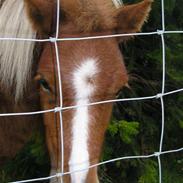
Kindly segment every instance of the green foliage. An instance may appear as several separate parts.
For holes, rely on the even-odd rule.
[[[157,183],[159,182],[158,173],[158,166],[156,162],[152,160],[148,160],[145,164],[144,162],[144,166],[142,171],[144,171],[140,174],[142,174],[139,179],[138,182],[139,183]]]
[[[183,121],[179,121],[180,128],[182,128],[183,130]]]
[[[123,120],[121,121],[117,121],[119,122],[114,121],[113,120],[109,126],[108,130],[110,134],[114,137],[115,134],[116,136],[118,132],[119,134],[121,139],[124,143],[128,144],[132,143],[134,137],[139,133],[138,128],[139,130],[139,123],[137,122],[128,122]]]
[[[43,134],[34,134],[32,138],[30,140],[24,147],[16,156],[13,160],[9,161],[0,171],[0,182],[2,183],[6,183],[11,181],[27,179],[38,177],[40,177],[48,175],[49,167],[49,160],[48,158],[46,149],[44,145],[43,138]]]
[[[151,154],[158,151],[161,131],[161,104],[159,99],[154,99],[154,100],[117,103],[114,108],[112,121],[107,134],[107,139],[105,146],[104,154],[102,160],[133,155]],[[120,98],[125,98],[156,95],[157,93],[161,93],[162,87],[162,45],[161,38],[158,34],[151,36],[141,36],[137,37],[126,44],[121,46],[122,51],[125,56],[125,61],[130,78],[129,83],[132,89],[124,89],[120,94]],[[114,183],[156,183],[159,181],[157,159],[153,159],[143,160],[128,160],[116,162],[103,168]],[[165,131],[163,145],[163,150],[177,149],[182,146],[183,132],[182,134],[183,124],[183,112],[182,108],[183,104],[183,95],[181,93],[164,97],[165,109]],[[166,77],[165,90],[166,92],[178,89],[183,87],[183,51],[183,34],[165,34],[166,58]],[[179,0],[166,0],[165,3],[165,24],[166,30],[183,30],[183,12],[181,7],[183,7],[183,1]],[[170,162],[169,159],[165,154],[163,157],[162,168],[163,176],[163,182],[168,183],[173,182],[178,183],[182,182],[182,171],[182,154],[172,154]],[[162,30],[161,15],[161,1],[154,1],[152,11],[148,22],[144,27],[143,32],[155,31],[158,29]],[[123,2],[133,3],[138,1],[132,0],[127,0]],[[132,125],[134,121],[138,122],[136,128]]]

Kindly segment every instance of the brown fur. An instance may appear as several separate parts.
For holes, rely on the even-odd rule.
[[[56,0],[24,0],[25,2],[26,7],[28,11],[28,15],[30,15],[30,18],[36,19],[38,21],[34,22],[34,27],[39,33],[50,34],[52,25],[53,17],[54,19],[54,14],[56,7]]]
[[[32,116],[18,116],[0,117],[0,166],[1,166],[7,162],[5,161],[12,159],[28,141],[32,136],[35,133],[41,130],[42,122],[41,124],[42,119],[40,115]],[[39,110],[39,98],[37,94],[32,94],[36,92],[34,88],[27,93],[27,97],[24,98],[24,100],[16,104],[15,104],[14,100],[14,96],[6,95],[2,89],[0,92],[0,113],[15,113],[26,112],[35,111]]]
[[[146,0],[137,4],[125,6],[118,9],[118,12],[116,16],[117,24],[118,25],[117,29],[117,33],[132,33],[140,31],[142,26],[147,19],[148,17],[148,15],[151,9],[151,2],[152,4],[153,0]],[[124,20],[126,22],[123,22]],[[123,21],[121,21],[122,19]]]
[[[135,32],[140,31],[144,21],[147,19],[149,11],[150,11],[153,0],[145,0],[140,3],[133,5],[129,5],[123,6],[117,10],[116,9],[113,4],[110,0],[91,1],[75,0],[76,1],[70,0],[64,0],[60,3],[61,5],[61,20],[62,24],[67,24],[65,23],[72,22],[75,26],[75,31],[82,32],[93,32],[100,31],[115,30],[119,33],[124,33]],[[56,11],[56,0],[24,0],[27,4],[29,13],[31,19],[33,19],[33,24],[35,28],[41,32],[51,32],[51,26],[57,17],[55,15]]]
[[[122,58],[115,39],[110,40],[103,40],[79,41],[74,41],[62,43],[59,44],[59,48],[62,52],[61,58],[63,67],[61,69],[63,85],[62,84],[63,92],[64,106],[69,106],[74,105],[74,95],[72,91],[72,85],[71,74],[78,64],[79,65],[84,58],[84,51],[87,45],[88,52],[87,57],[95,57],[100,59],[99,68],[102,68],[101,72],[95,80],[97,86],[101,86],[97,92],[97,95],[93,96],[92,102],[103,100],[112,99],[120,88],[128,82],[127,72],[126,72],[125,67],[121,62]],[[105,130],[107,128],[108,120],[111,114],[112,104],[105,105],[100,105],[95,107],[91,107],[91,113],[94,119],[91,127],[90,136],[96,138],[90,138],[89,147],[96,147],[90,149],[91,159],[92,164],[97,162],[100,156],[101,148],[104,136]],[[48,44],[44,50],[42,59],[41,59],[38,71],[41,77],[45,79],[50,85],[52,90],[49,94],[40,88],[41,100],[44,109],[48,109],[58,105],[55,94],[57,89],[55,87],[55,68],[54,51]],[[52,114],[46,114],[44,119],[47,131],[47,140],[49,147],[51,157],[54,157],[54,161],[52,165],[53,169],[57,165],[60,160],[59,156],[60,152],[59,143],[59,121],[56,119],[59,117]],[[65,153],[65,171],[69,171],[68,166],[68,162],[70,154],[71,120],[74,110],[70,110],[66,111],[63,111],[64,131],[64,139],[68,139],[64,143],[65,151],[68,153]],[[116,54],[112,60],[111,58],[111,53],[115,52]],[[105,48],[100,46],[105,44]],[[66,177],[66,180],[69,180],[69,177]],[[94,168],[91,172],[96,171]],[[91,178],[89,175],[88,182]],[[72,51],[68,52],[68,48]],[[69,58],[70,62],[67,62]],[[116,63],[114,65],[114,59]],[[51,143],[52,139],[54,141]],[[104,77],[100,77],[103,75]],[[110,50],[111,52],[107,51]]]
[[[61,66],[63,97],[64,106],[75,105],[73,89],[71,75],[75,68],[87,57],[98,59],[98,65],[100,72],[92,80],[97,87],[97,93],[91,99],[92,102],[104,100],[113,99],[120,88],[124,86],[128,81],[127,72],[123,63],[123,58],[119,50],[118,45],[119,40],[114,38],[110,39],[60,42],[59,46]],[[127,33],[139,31],[143,23],[146,19],[150,10],[151,0],[145,0],[135,5],[129,5],[116,9],[111,1],[103,0],[95,1],[73,0],[63,0],[61,3],[61,20],[59,37],[72,37],[100,35],[119,33]],[[39,81],[44,78],[49,83],[49,89],[45,90],[44,86],[40,85],[41,104],[43,109],[48,109],[59,105],[58,94],[58,80],[55,74],[55,56],[53,44],[47,43],[44,47],[38,70],[39,75],[35,78]],[[104,136],[110,117],[112,108],[112,104],[105,104],[89,107],[89,112],[92,117],[92,123],[90,123],[88,145],[90,157],[90,164],[94,164],[98,162],[100,157]],[[55,23],[56,1],[46,0],[25,0],[30,18],[35,29],[39,32],[41,36],[54,33],[51,28]],[[48,147],[51,159],[51,167],[56,170],[60,171],[60,134],[59,118],[58,114],[49,113],[44,115],[44,122],[46,129],[46,134]],[[64,171],[69,171],[68,163],[71,150],[71,124],[74,110],[63,111],[64,143],[64,150],[65,154],[64,165],[65,163]],[[97,183],[97,168],[94,168],[89,171],[87,178],[86,183]],[[71,182],[70,177],[65,175],[64,180],[67,183]]]

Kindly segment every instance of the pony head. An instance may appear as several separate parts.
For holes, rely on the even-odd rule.
[[[60,72],[62,83],[62,96],[59,95],[59,79],[56,61],[55,44],[45,42],[39,63],[36,79],[40,88],[41,104],[43,109],[49,109],[61,105],[59,98],[62,97],[64,110],[62,110],[63,130],[63,134],[60,133],[59,113],[54,114],[48,113],[44,115],[44,121],[46,129],[47,142],[51,160],[52,174],[60,171],[61,164],[64,164],[64,171],[72,172],[71,175],[64,176],[64,182],[81,183],[85,182],[94,183],[98,183],[97,168],[88,169],[89,166],[98,163],[100,156],[105,133],[111,115],[112,107],[112,103],[88,106],[89,103],[115,99],[118,92],[122,88],[128,83],[128,77],[123,58],[118,46],[119,42],[126,41],[129,36],[119,38],[97,39],[61,41],[57,42],[60,64]],[[131,5],[123,5],[117,8],[111,0],[98,0],[94,1],[72,0],[62,0],[60,6],[60,11],[59,38],[69,38],[89,36],[96,36],[109,34],[128,33],[134,33],[140,31],[143,24],[147,19],[151,6],[152,0],[145,0],[139,3]],[[30,18],[33,28],[37,32],[40,37],[55,37],[56,22],[57,1],[45,0],[25,0],[29,18]],[[60,138],[61,134],[64,138],[64,160],[61,160],[60,151],[61,153]],[[69,109],[66,107],[75,105],[79,107]],[[80,172],[74,172],[84,170]]]
[[[44,43],[40,55],[40,59],[35,59],[34,55],[36,50],[33,42],[27,45],[23,42],[23,46],[17,48],[19,52],[13,51],[11,53],[12,57],[3,60],[8,60],[10,70],[12,73],[8,75],[8,79],[18,87],[18,96],[22,93],[20,87],[24,88],[30,75],[32,68],[32,61],[35,60],[38,66],[37,75],[35,79],[39,87],[42,109],[49,109],[60,105],[59,79],[58,74],[55,49],[55,44],[57,44],[60,68],[60,73],[62,81],[62,90],[63,106],[66,110],[62,110],[63,127],[64,149],[61,149],[60,142],[60,118],[59,113],[46,113],[44,116],[44,122],[46,129],[46,135],[51,161],[52,174],[60,171],[61,164],[64,164],[64,171],[72,172],[71,174],[63,177],[64,182],[81,183],[85,182],[90,183],[98,183],[97,168],[87,168],[91,165],[98,163],[102,149],[105,132],[111,115],[112,107],[112,103],[88,106],[89,103],[115,99],[118,92],[122,88],[128,83],[128,76],[121,51],[119,49],[118,45],[132,36],[124,36],[120,38],[92,39],[69,41],[59,41],[56,43]],[[134,33],[139,31],[146,20],[150,11],[152,0],[145,0],[139,3],[131,5],[119,5],[110,0],[97,0],[93,1],[75,0],[62,0],[60,3],[59,38],[69,38],[89,36],[99,36],[111,34],[128,33]],[[6,0],[8,5],[12,8],[14,14],[17,14],[12,5],[17,5],[19,9],[16,17],[21,18],[26,6],[27,15],[23,15],[24,23],[26,22],[26,30],[32,38],[39,37],[44,38],[55,37],[57,18],[57,0],[20,0],[21,8],[16,4],[14,0]],[[5,73],[2,69],[2,82],[6,81],[7,66]],[[21,22],[15,26],[18,33],[22,32],[20,28],[23,23]],[[8,28],[7,18],[5,18],[1,24],[0,29],[4,24]],[[17,74],[21,65],[23,69],[22,74]],[[8,8],[3,4],[4,16]],[[75,105],[79,107],[69,109],[66,107]],[[62,162],[61,155],[64,150],[64,159]],[[24,55],[20,51],[20,48],[26,51]],[[4,61],[0,68],[6,68]],[[7,58],[8,54],[4,54],[3,58]],[[11,45],[10,41],[6,46],[7,47]],[[16,58],[12,67],[13,58]],[[75,172],[83,169],[85,171]],[[10,19],[13,20],[13,14]],[[24,56],[26,63],[24,64]]]

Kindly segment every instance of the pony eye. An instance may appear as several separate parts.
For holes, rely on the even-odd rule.
[[[41,79],[40,78],[39,83],[43,89],[45,91],[50,93],[52,91],[51,88],[48,83],[45,79]]]

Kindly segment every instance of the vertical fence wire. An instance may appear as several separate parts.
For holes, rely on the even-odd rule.
[[[57,74],[58,78],[59,96],[59,101],[60,99],[59,106],[60,104],[59,108],[62,110],[55,110],[56,113],[59,112],[59,116],[60,120],[59,119],[60,125],[60,152],[61,162],[60,169],[61,173],[57,172],[57,177],[60,177],[61,179],[61,183],[63,183],[63,178],[62,174],[64,173],[64,138],[63,121],[62,111],[63,103],[63,98],[62,85],[61,70],[59,53],[58,42],[59,34],[60,16],[60,0],[57,0],[56,17],[56,33],[54,41],[55,51],[56,56]]]
[[[162,30],[160,32],[161,39],[162,45],[162,89],[160,98],[161,104],[161,114],[162,112],[161,121],[161,131],[160,140],[158,156],[158,160],[159,174],[159,183],[162,183],[162,167],[160,154],[162,151],[163,146],[164,130],[164,126],[165,120],[164,115],[165,111],[164,106],[164,102],[163,95],[165,91],[165,87],[166,77],[165,79],[166,73],[166,54],[165,41],[164,37],[165,25],[165,21],[164,4],[164,0],[161,0],[161,9],[162,25]]]

